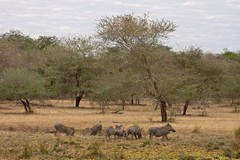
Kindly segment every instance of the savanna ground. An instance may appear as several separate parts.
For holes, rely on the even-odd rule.
[[[81,108],[74,108],[74,101],[66,100],[54,100],[46,102],[54,106],[42,107],[33,106],[34,114],[24,114],[23,107],[20,103],[6,102],[4,101],[0,102],[0,159],[52,159],[50,160],[59,159],[98,159],[105,160],[124,159],[128,160],[132,159],[136,160],[149,159],[157,160],[160,159],[170,159],[189,160],[200,159],[204,160],[219,159],[240,159],[240,142],[235,135],[235,130],[240,128],[240,113],[233,112],[233,108],[229,106],[224,106],[211,105],[205,110],[198,109],[198,106],[190,106],[187,116],[170,116],[171,124],[177,132],[168,134],[169,140],[162,141],[162,138],[154,138],[150,141],[147,132],[148,128],[152,126],[162,126],[167,123],[160,123],[160,110],[154,110],[154,105],[150,103],[144,106],[126,106],[125,111],[116,114],[114,111],[120,110],[121,106],[111,106],[105,110],[103,115],[98,105],[85,100],[81,102]],[[130,125],[138,125],[143,127],[143,138],[136,140],[120,138],[114,141],[113,136],[110,140],[105,138],[104,131],[102,136],[89,136],[89,128],[101,120],[104,129],[108,126],[118,124],[122,124],[126,130]],[[55,123],[61,123],[69,126],[73,126],[76,130],[74,137],[68,137],[63,134],[55,136],[51,132]]]

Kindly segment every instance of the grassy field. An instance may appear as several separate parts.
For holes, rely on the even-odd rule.
[[[82,108],[74,108],[74,101],[66,100],[53,100],[47,102],[52,104],[52,107],[41,107],[33,106],[34,114],[28,114],[24,113],[21,103],[0,102],[0,159],[52,159],[91,159],[112,160],[116,159],[137,160],[151,159],[155,160],[162,159],[166,159],[192,160],[199,159],[204,160],[219,159],[240,159],[240,140],[236,131],[238,128],[240,131],[240,113],[234,113],[232,107],[219,107],[215,105],[211,105],[204,111],[195,106],[191,106],[188,112],[189,116],[170,116],[172,121],[171,125],[175,128],[177,132],[169,134],[169,141],[154,137],[153,140],[149,140],[147,133],[148,128],[154,126],[162,126],[167,123],[160,123],[160,110],[154,110],[154,106],[150,103],[145,106],[126,106],[126,110],[114,115],[114,111],[120,110],[120,106],[109,106],[103,115],[97,104],[93,104],[86,100],[81,101]],[[108,126],[118,124],[122,124],[126,130],[130,125],[138,125],[143,127],[143,138],[138,140],[124,139],[106,139],[104,134],[101,136],[89,136],[89,128],[101,120],[104,129]],[[75,128],[77,133],[72,137],[68,137],[63,134],[56,136],[49,132],[55,129],[53,127],[55,123],[61,123]]]

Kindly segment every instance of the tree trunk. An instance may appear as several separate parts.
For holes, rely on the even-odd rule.
[[[125,100],[122,100],[122,109],[124,112],[125,108]]]
[[[152,71],[148,61],[145,55],[146,54],[142,54],[142,59],[143,57],[142,61],[146,68],[146,72],[148,76],[148,81],[149,79],[152,83],[152,86],[154,90],[154,92],[150,91],[148,87],[146,87],[148,93],[155,98],[160,102],[160,106],[162,119],[162,122],[167,122],[167,106],[166,102],[163,97],[161,93],[158,84],[157,86],[157,82],[154,78],[152,74]]]
[[[162,122],[167,122],[167,106],[165,101],[160,101],[161,117],[162,115]]]
[[[139,105],[141,104],[139,99],[136,99],[136,104]]]
[[[186,100],[185,103],[183,111],[183,114],[181,115],[186,115],[187,110],[189,105],[189,101],[191,100]]]
[[[79,107],[80,106],[80,102],[83,96],[83,92],[79,92],[78,94],[77,92],[75,99],[76,97],[76,103],[75,107]]]
[[[131,105],[134,105],[134,97],[135,96],[131,95]]]
[[[26,112],[30,112],[31,111],[30,104],[28,100],[29,99],[23,98],[25,99],[21,99],[21,101],[24,106],[24,108]]]
[[[157,109],[159,105],[159,102],[157,102],[155,107],[154,110],[158,110]]]

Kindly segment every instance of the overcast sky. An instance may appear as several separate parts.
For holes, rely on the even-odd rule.
[[[177,50],[181,50],[189,46],[195,46],[200,47],[206,51],[217,53],[222,52],[224,47],[225,48],[236,51],[240,50],[240,0],[0,0],[0,34],[5,33],[11,30],[19,30],[25,34],[35,37],[41,35],[52,36],[54,35],[58,37],[71,35],[75,36],[86,35],[93,35],[96,30],[96,25],[99,19],[105,16],[129,14],[130,13],[141,16],[145,13],[149,13],[150,18],[163,19],[163,18],[173,22],[178,26],[176,30],[165,43]]]

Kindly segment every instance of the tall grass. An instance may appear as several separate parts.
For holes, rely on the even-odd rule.
[[[27,144],[26,143],[23,147],[23,149],[19,157],[21,159],[27,159],[31,157],[32,153],[30,146]]]
[[[235,139],[240,142],[240,126],[239,128],[235,129]]]

